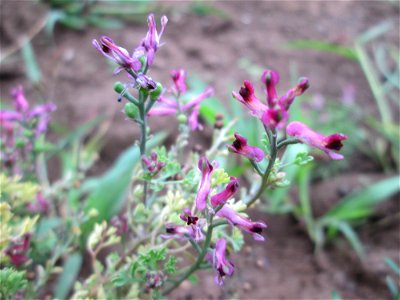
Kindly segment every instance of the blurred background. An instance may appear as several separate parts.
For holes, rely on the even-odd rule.
[[[395,1],[170,1],[77,1],[45,0],[41,1],[3,0],[0,4],[1,35],[0,72],[2,109],[12,103],[9,94],[12,87],[22,83],[28,98],[55,102],[58,108],[53,120],[52,132],[54,136],[65,133],[101,115],[105,118],[103,147],[99,159],[91,172],[95,175],[107,169],[138,134],[138,129],[126,120],[112,87],[116,80],[127,81],[124,75],[114,76],[111,67],[92,46],[91,41],[105,35],[130,51],[137,46],[147,29],[146,15],[153,11],[158,19],[164,14],[168,16],[169,22],[162,38],[163,45],[157,54],[150,76],[165,86],[170,84],[170,70],[180,68],[188,70],[191,87],[195,90],[208,85],[214,87],[217,95],[202,107],[203,122],[212,125],[193,135],[193,144],[208,145],[212,132],[213,115],[222,111],[227,119],[241,118],[237,126],[256,140],[258,129],[231,99],[231,90],[238,90],[245,79],[251,79],[261,93],[261,73],[265,68],[277,69],[282,76],[278,91],[284,94],[302,75],[309,78],[311,87],[296,105],[293,117],[324,133],[342,132],[350,136],[344,148],[346,160],[339,163],[327,162],[322,156],[309,166],[288,171],[295,188],[267,192],[266,200],[253,214],[254,218],[265,220],[269,225],[267,242],[263,245],[249,240],[243,251],[236,254],[237,274],[222,290],[213,285],[213,276],[200,276],[199,283],[187,282],[172,296],[186,299],[238,297],[242,299],[337,299],[344,298],[391,299],[399,296],[400,204],[398,195],[399,139],[399,3]],[[165,130],[170,134],[166,144],[173,142],[177,126],[171,118],[151,119],[152,131]],[[308,215],[295,209],[298,202],[309,203],[312,212]],[[232,173],[246,177],[246,172],[231,163]],[[59,170],[56,161],[50,175],[57,178]]]

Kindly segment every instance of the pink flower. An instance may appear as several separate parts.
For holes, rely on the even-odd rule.
[[[12,242],[5,252],[5,254],[9,257],[12,264],[17,267],[21,266],[24,263],[28,260],[27,252],[28,252],[30,245],[31,238],[31,234],[26,234]]]
[[[131,69],[136,72],[136,71],[140,70],[141,66],[142,66],[139,60],[132,54],[132,57],[126,49],[115,44],[113,40],[106,36],[100,37],[100,43],[94,39],[91,44],[101,53],[109,59],[113,61],[120,66],[114,70],[115,75],[124,69]]]
[[[178,69],[180,70],[172,70],[171,73],[172,79],[174,83],[174,88],[177,93],[185,93],[187,89],[186,82],[185,83],[186,77],[186,71],[182,69]]]
[[[186,222],[187,225],[192,225],[190,224],[196,225],[199,219],[198,217],[192,215],[191,210],[189,208],[185,208],[182,212],[180,216],[180,219]]]
[[[24,113],[29,109],[29,104],[25,96],[23,91],[23,87],[20,85],[18,86],[12,90],[11,95],[13,96],[14,100],[14,105],[15,109],[19,112]]]
[[[159,33],[157,31],[155,18],[153,14],[150,14],[147,19],[149,28],[145,38],[143,39],[141,43],[141,47],[146,51],[147,61],[147,65],[152,65],[154,60],[155,54],[158,49],[160,45],[160,39],[164,31],[166,25],[168,21],[168,18],[164,15],[161,19],[161,29]]]
[[[249,146],[247,143],[247,139],[237,133],[234,133],[235,139],[235,141],[231,144],[233,145],[228,145],[228,151],[233,152],[246,157],[251,160],[258,162],[262,161],[264,157],[264,151],[259,148],[253,146]]]
[[[178,100],[166,97],[165,95],[161,95],[158,99],[157,104],[148,112],[148,116],[160,116],[175,115],[179,112],[185,112],[189,113],[188,121],[188,125],[192,131],[201,130],[202,126],[199,122],[199,116],[200,106],[201,102],[210,97],[214,94],[214,90],[210,86],[197,96],[186,103],[181,104]],[[186,91],[186,86],[184,82],[184,77],[186,76],[186,72],[183,70],[176,71],[172,71],[171,73],[174,84],[172,89],[179,93]]]
[[[117,229],[117,234],[120,235],[127,233],[129,230],[128,220],[126,216],[127,215],[121,214],[117,216],[115,216],[110,220],[110,224]]]
[[[44,198],[41,192],[38,192],[36,195],[36,201],[34,202],[29,203],[27,206],[28,211],[32,212],[33,213],[41,213],[45,214],[47,213],[49,209],[49,205],[48,201]]]
[[[219,193],[216,194],[211,197],[211,203],[213,206],[217,206],[223,204],[225,204],[227,200],[233,196],[237,191],[239,186],[238,180],[234,177],[230,177],[230,181],[224,190]]]
[[[266,223],[260,222],[252,222],[251,220],[244,217],[239,214],[227,205],[225,205],[217,212],[217,216],[224,218],[230,223],[234,226],[236,226],[242,230],[252,234],[254,239],[258,241],[264,241],[264,237],[261,234],[263,229],[267,227]]]
[[[267,108],[267,106],[263,103],[255,96],[254,92],[254,88],[251,82],[246,80],[244,82],[244,86],[240,89],[239,93],[235,92],[232,92],[233,97],[243,104],[249,109],[251,114],[256,117],[261,118],[264,112]]]
[[[215,278],[215,282],[217,285],[222,286],[224,282],[225,276],[232,276],[234,273],[234,266],[232,262],[227,260],[226,257],[226,243],[225,239],[221,238],[216,242],[216,246],[214,250],[211,255],[208,256],[208,257],[217,273],[217,274]]]
[[[289,136],[295,137],[304,143],[312,147],[318,148],[328,154],[331,159],[336,160],[342,160],[344,156],[333,151],[334,150],[338,151],[343,147],[342,141],[347,139],[346,135],[338,133],[327,136],[325,136],[314,131],[301,122],[291,122],[287,127],[286,131]]]
[[[287,92],[284,96],[279,97],[276,90],[276,86],[278,83],[280,78],[278,72],[273,70],[265,70],[261,79],[265,86],[265,90],[267,103],[265,104],[258,99],[255,95],[252,83],[246,80],[238,93],[236,92],[232,92],[233,96],[248,108],[251,114],[261,120],[265,126],[269,127],[270,129],[281,128],[285,125],[289,116],[288,111],[296,96],[302,95],[309,86],[308,79],[304,78],[301,78],[298,84]]]
[[[154,176],[160,172],[163,167],[164,169],[165,164],[164,162],[158,161],[158,158],[156,153],[154,152],[152,152],[150,156],[150,160],[147,156],[143,155],[142,157],[142,161],[151,175]]]
[[[204,239],[204,235],[202,231],[203,226],[204,227],[205,223],[205,219],[201,219],[195,222],[197,223],[189,226],[181,226],[174,224],[166,224],[165,226],[167,235],[162,235],[163,238],[171,238],[184,239],[191,238],[195,240],[196,241],[200,241]]]
[[[201,180],[197,195],[195,200],[196,206],[199,211],[203,211],[206,207],[208,195],[209,195],[211,187],[211,178],[214,168],[212,164],[208,161],[206,157],[202,156],[199,160],[198,165],[199,170],[203,173],[202,174]]]

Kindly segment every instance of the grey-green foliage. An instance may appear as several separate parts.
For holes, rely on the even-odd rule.
[[[24,289],[27,285],[27,283],[25,271],[18,271],[12,268],[5,268],[0,270],[0,299],[12,299],[17,292]]]

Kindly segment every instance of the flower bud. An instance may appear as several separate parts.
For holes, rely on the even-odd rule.
[[[139,112],[138,107],[134,104],[129,102],[125,104],[124,111],[125,115],[131,119],[135,119],[139,116]]]
[[[181,124],[186,124],[187,122],[187,116],[183,114],[179,114],[177,117],[178,122]]]
[[[154,101],[158,99],[161,94],[163,90],[163,87],[161,83],[157,82],[156,84],[156,88],[152,91],[150,93],[150,97],[151,101]]]
[[[125,87],[124,86],[120,81],[116,81],[118,82],[115,82],[114,87],[114,91],[119,94],[122,93]]]

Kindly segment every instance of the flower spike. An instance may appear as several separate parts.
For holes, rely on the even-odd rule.
[[[343,160],[344,156],[333,151],[334,150],[339,151],[343,146],[342,141],[347,139],[346,135],[338,133],[327,136],[325,136],[314,131],[308,127],[304,124],[296,121],[297,122],[292,122],[288,125],[286,130],[288,135],[298,138],[302,142],[312,147],[318,148],[328,154],[331,159],[336,160]]]
[[[155,19],[154,14],[150,14],[147,19],[149,28],[145,38],[143,39],[141,43],[141,47],[143,47],[146,52],[147,62],[148,65],[152,65],[154,60],[155,54],[158,49],[160,45],[160,39],[164,31],[166,25],[168,21],[168,18],[164,15],[161,19],[161,29],[159,33],[157,32],[156,23]]]
[[[235,139],[235,141],[231,144],[233,145],[228,145],[228,150],[230,151],[246,157],[251,160],[258,162],[262,161],[264,157],[264,151],[259,148],[253,146],[249,146],[247,143],[247,139],[242,136],[238,133],[234,133]]]

